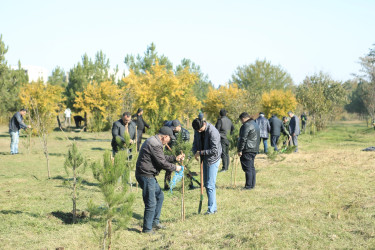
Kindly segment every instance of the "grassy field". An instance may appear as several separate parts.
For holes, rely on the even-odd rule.
[[[305,249],[350,248],[375,249],[375,152],[364,152],[360,149],[375,145],[375,131],[367,128],[361,121],[334,123],[325,131],[315,136],[303,135],[299,137],[300,153],[285,155],[285,160],[279,162],[270,160],[263,154],[258,155],[255,160],[257,175],[256,189],[249,191],[241,191],[244,181],[244,172],[237,166],[237,187],[231,186],[231,171],[218,173],[217,184],[218,214],[207,216],[197,214],[199,199],[199,189],[186,191],[185,197],[186,209],[186,220],[182,223],[180,213],[181,195],[178,189],[172,195],[166,192],[161,220],[168,228],[152,236],[139,233],[141,229],[143,214],[143,204],[140,190],[134,189],[136,200],[133,210],[133,217],[127,230],[116,231],[113,249],[157,249],[161,248],[182,249],[203,249],[300,248]],[[75,225],[63,223],[57,212],[70,212],[72,208],[69,190],[62,185],[65,174],[63,165],[69,144],[62,132],[53,132],[50,136],[49,144],[52,179],[47,179],[46,163],[38,138],[33,138],[30,152],[25,148],[26,138],[20,138],[20,155],[9,156],[9,146],[10,140],[6,126],[0,126],[0,227],[0,249],[54,249],[61,246],[67,249],[99,249],[99,241],[88,218]],[[91,160],[101,159],[105,149],[110,149],[110,133],[86,133],[70,132],[66,135],[76,141],[82,153]],[[89,168],[86,172],[78,203],[78,209],[85,210],[90,199],[100,204],[102,197]],[[203,211],[207,208],[207,199],[205,195]],[[164,172],[158,178],[161,185]],[[192,169],[198,172],[198,163]]]

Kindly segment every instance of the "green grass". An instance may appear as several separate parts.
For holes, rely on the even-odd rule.
[[[271,161],[263,154],[258,155],[255,160],[257,175],[256,189],[249,191],[241,191],[245,178],[240,166],[237,166],[236,187],[231,186],[231,170],[224,173],[218,173],[217,184],[218,214],[207,216],[197,214],[200,194],[198,189],[185,191],[186,220],[181,222],[181,194],[178,188],[171,194],[166,192],[161,219],[168,228],[152,236],[140,234],[144,209],[140,190],[133,189],[137,199],[133,208],[133,217],[127,229],[116,232],[113,249],[146,249],[173,248],[203,249],[300,248],[324,249],[329,248],[359,248],[368,249],[375,248],[375,152],[364,152],[360,149],[375,145],[375,131],[367,129],[363,122],[341,122],[333,124],[326,130],[314,136],[304,134],[299,137],[299,154],[287,154],[285,160],[280,162]],[[52,212],[71,212],[72,206],[68,189],[63,186],[64,170],[63,165],[69,144],[62,132],[53,132],[50,137],[49,146],[52,178],[48,179],[45,159],[38,139],[34,137],[30,154],[24,146],[26,139],[22,138],[20,144],[21,155],[9,156],[9,137],[6,126],[1,126],[0,131],[0,199],[0,240],[2,249],[53,249],[57,247],[68,249],[99,249],[99,243],[88,218],[75,225],[64,224],[61,219],[54,216]],[[71,132],[66,135],[75,139],[82,153],[92,160],[100,159],[105,149],[110,149],[111,133],[79,133]],[[78,209],[85,210],[90,199],[99,204],[102,198],[89,168],[84,176],[84,180],[77,205]],[[157,178],[162,187],[164,172]],[[199,172],[199,165],[191,166],[193,171]],[[207,208],[207,199],[205,195],[203,211]]]

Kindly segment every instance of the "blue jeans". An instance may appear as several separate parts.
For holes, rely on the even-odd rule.
[[[216,212],[217,210],[216,195],[216,179],[218,171],[218,168],[220,164],[220,158],[217,162],[211,165],[207,165],[207,164],[204,160],[203,165],[203,170],[204,184],[208,198],[208,208],[207,212],[212,213]]]
[[[19,131],[15,132],[10,132],[11,140],[10,149],[10,153],[13,154],[18,154],[19,135]]]
[[[264,149],[264,153],[268,153],[267,145],[268,147],[267,142],[268,138],[261,138],[261,140],[263,140]]]
[[[164,199],[164,195],[155,177],[135,176],[142,190],[143,201],[145,205],[143,225],[143,232],[148,232],[152,230],[152,225],[158,225],[160,217],[162,205]]]

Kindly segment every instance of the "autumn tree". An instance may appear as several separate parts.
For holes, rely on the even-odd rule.
[[[249,112],[250,107],[252,104],[248,102],[247,96],[248,96],[245,90],[241,89],[235,84],[221,86],[217,89],[210,87],[209,91],[207,95],[207,98],[204,103],[204,110],[207,115],[209,120],[216,121],[219,115],[220,109],[226,109],[228,113],[228,117],[229,117],[233,120],[237,119],[240,113],[245,112],[245,111]]]
[[[293,111],[295,110],[297,105],[297,101],[294,95],[290,90],[286,91],[282,90],[271,90],[271,91],[262,95],[261,106],[262,104],[262,110],[269,119],[271,115],[275,114],[279,117],[286,116],[287,112],[289,111]]]
[[[48,149],[48,136],[51,131],[56,125],[56,117],[61,107],[64,100],[62,96],[63,88],[59,86],[47,85],[40,82],[28,84],[21,88],[20,94],[20,98],[22,103],[24,107],[28,109],[30,114],[32,127],[35,129],[39,137],[43,147],[43,151],[46,159],[47,164],[48,178],[50,178],[49,156]]]
[[[347,95],[345,90],[340,82],[335,81],[327,74],[321,72],[311,76],[307,76],[304,80],[302,84],[298,86],[296,96],[299,103],[303,105],[304,109],[308,111],[311,119],[310,120],[317,130],[323,129],[326,125],[329,119],[335,118],[335,117],[343,108],[346,103]]]
[[[187,69],[180,71],[176,74],[172,71],[168,71],[165,66],[161,65],[156,61],[155,65],[152,65],[149,72],[147,70],[145,74],[137,74],[131,70],[129,75],[123,79],[124,83],[128,87],[135,99],[133,106],[133,108],[142,107],[144,110],[144,115],[151,124],[155,124],[154,128],[160,127],[165,120],[191,118],[196,115],[196,111],[200,108],[201,104],[193,94],[193,87],[197,78],[196,74],[192,73]]]
[[[91,131],[100,131],[104,130],[109,129],[113,121],[119,117],[121,109],[122,97],[122,90],[116,85],[109,81],[99,83],[95,82],[87,85],[86,89],[82,92],[76,92],[77,96],[75,100],[74,108],[86,112],[89,121],[88,126]]]

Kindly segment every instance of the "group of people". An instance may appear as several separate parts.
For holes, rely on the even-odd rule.
[[[168,190],[172,172],[181,170],[181,163],[186,155],[182,152],[178,155],[166,155],[163,150],[164,146],[172,147],[179,132],[184,141],[189,141],[190,137],[188,130],[184,129],[178,120],[166,121],[156,135],[150,137],[142,144],[142,135],[145,131],[145,127],[150,128],[143,118],[143,111],[140,107],[132,117],[131,112],[124,112],[119,120],[113,123],[112,130],[113,139],[111,143],[114,156],[118,151],[118,138],[125,143],[125,132],[129,136],[131,144],[136,143],[139,154],[137,159],[135,175],[141,189],[145,207],[142,233],[154,233],[154,229],[160,229],[165,227],[160,223],[160,217],[164,196],[156,177],[162,169],[166,171],[164,188]],[[203,181],[208,199],[207,215],[215,214],[217,210],[216,195],[216,181],[218,170],[221,160],[223,161],[221,172],[227,171],[229,166],[229,150],[230,142],[227,136],[235,131],[232,121],[227,116],[227,111],[222,109],[215,126],[203,119],[203,113],[193,120],[194,138],[192,148],[192,152],[196,160],[202,164],[203,170]],[[271,134],[271,145],[277,150],[277,143],[281,133],[288,135],[297,149],[300,131],[298,119],[291,111],[287,113],[291,119],[288,125],[285,116],[282,121],[274,114],[268,121],[261,112],[256,120],[244,111],[239,117],[242,124],[237,143],[237,151],[246,180],[243,190],[251,190],[255,187],[256,179],[254,160],[259,151],[260,142],[262,139],[265,153],[267,153],[267,146],[268,134]],[[11,138],[11,154],[18,154],[18,146],[19,130],[32,127],[23,123],[23,117],[26,113],[26,109],[22,109],[12,117],[9,126]]]

